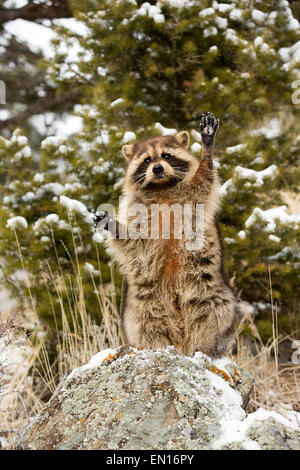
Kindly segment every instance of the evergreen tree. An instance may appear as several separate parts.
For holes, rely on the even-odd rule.
[[[56,20],[73,16],[66,0],[59,1],[55,0],[40,2],[29,0],[20,7],[13,2],[1,1],[0,12],[0,78],[6,85],[6,107],[0,106],[0,112],[4,107],[4,112],[0,113],[0,132],[7,137],[17,126],[21,126],[30,138],[31,142],[37,146],[43,136],[43,131],[34,124],[33,118],[42,114],[52,113],[60,116],[71,110],[79,98],[78,90],[73,88],[67,96],[62,97],[57,94],[55,84],[47,80],[47,74],[43,64],[44,56],[44,49],[37,43],[33,49],[30,45],[23,41],[7,27],[8,24],[13,25],[18,21],[20,31],[27,24],[35,24],[44,26],[44,30],[48,29],[53,30]]]

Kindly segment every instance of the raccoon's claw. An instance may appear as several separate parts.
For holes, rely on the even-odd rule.
[[[202,114],[200,124],[200,129],[201,133],[202,141],[204,145],[210,146],[213,144],[216,133],[218,129],[220,123],[219,119],[216,119],[213,113],[208,112],[207,114]]]
[[[93,223],[94,228],[96,228],[101,227],[105,229],[108,225],[109,220],[110,222],[110,217],[109,217],[107,212],[105,211],[97,211],[94,216]]]

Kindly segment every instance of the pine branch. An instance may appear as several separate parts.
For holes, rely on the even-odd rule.
[[[22,127],[26,123],[29,118],[35,115],[44,113],[50,111],[56,112],[62,109],[61,107],[63,104],[63,110],[64,112],[72,109],[74,104],[80,102],[80,94],[78,90],[74,90],[73,92],[67,95],[62,95],[58,96],[54,93],[48,95],[44,97],[39,99],[28,107],[26,111],[18,113],[16,115],[0,121],[0,131],[5,128],[12,125],[17,125]]]
[[[59,18],[65,18],[72,17],[72,13],[68,5],[68,0],[52,0],[51,3],[47,2],[43,3],[34,3],[31,1],[23,7],[19,8],[15,8],[11,9],[0,7],[0,24],[4,24],[4,23],[18,19],[22,19],[35,22],[37,20],[43,19],[47,19],[51,20]]]

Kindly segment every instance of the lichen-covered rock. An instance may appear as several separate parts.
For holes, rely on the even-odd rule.
[[[30,449],[214,449],[269,449],[273,448],[288,449],[300,448],[300,433],[281,417],[279,422],[272,416],[269,422],[265,421],[269,412],[262,410],[246,417],[243,405],[248,399],[254,381],[247,372],[227,360],[213,362],[201,353],[196,353],[192,358],[181,355],[172,347],[152,351],[126,347],[122,347],[114,351],[103,351],[94,357],[89,364],[77,369],[63,382],[44,409],[26,430],[19,444],[19,448]]]
[[[276,450],[300,450],[299,432],[293,431],[271,417],[269,417],[266,421],[258,422],[251,426],[247,433],[250,438],[258,442],[259,445],[262,450],[267,450],[271,449]]]

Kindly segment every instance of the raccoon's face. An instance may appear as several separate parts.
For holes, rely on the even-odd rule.
[[[198,160],[188,151],[189,141],[188,132],[182,131],[173,136],[154,137],[145,141],[123,146],[122,150],[124,155],[128,161],[125,184],[135,190],[161,190],[176,186],[179,183],[194,176],[199,164]]]

